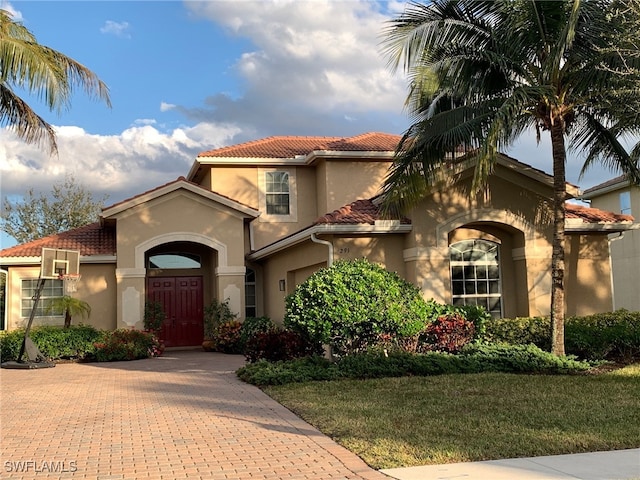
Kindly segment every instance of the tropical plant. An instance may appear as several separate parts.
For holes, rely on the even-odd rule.
[[[166,314],[161,303],[157,301],[148,300],[145,304],[144,311],[143,322],[145,330],[154,333],[159,334],[159,333],[166,318]]]
[[[26,102],[15,93],[15,89],[22,90],[35,95],[44,100],[50,110],[59,111],[70,106],[70,99],[75,87],[80,86],[91,96],[97,97],[110,106],[110,100],[107,87],[93,72],[83,65],[57,51],[38,43],[32,32],[19,22],[15,21],[11,12],[0,8],[0,126],[8,126],[14,130],[17,135],[28,143],[48,143],[51,153],[57,152],[56,134],[52,126],[35,112]]]
[[[230,310],[228,299],[224,301],[219,301],[215,298],[204,310],[204,340],[211,340],[215,337],[216,331],[221,324],[234,320],[237,316]]]
[[[79,315],[83,318],[89,318],[91,311],[91,307],[87,302],[67,295],[53,299],[47,309],[48,312],[59,312],[63,313],[65,317],[64,324],[64,328],[70,328],[72,317]]]
[[[411,82],[406,105],[412,116],[412,123],[403,136],[383,188],[384,208],[388,213],[402,211],[418,202],[439,179],[445,159],[460,150],[469,152],[467,158],[476,165],[472,191],[477,192],[485,185],[500,150],[509,146],[526,130],[534,129],[539,139],[543,132],[550,132],[553,164],[553,235],[551,308],[552,324],[552,353],[564,355],[564,259],[567,145],[586,155],[581,174],[598,161],[613,171],[623,172],[633,183],[640,183],[640,143],[628,154],[619,138],[640,133],[640,53],[637,47],[637,26],[640,21],[640,3],[636,0],[551,1],[539,0],[435,0],[426,4],[410,3],[404,12],[390,22],[384,34],[383,50],[393,69],[404,69]]]

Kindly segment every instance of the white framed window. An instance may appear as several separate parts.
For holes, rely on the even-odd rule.
[[[620,212],[623,214],[631,215],[632,214],[631,207],[631,195],[630,191],[620,192],[619,196],[620,208]]]
[[[259,218],[261,222],[296,222],[297,218],[296,181],[295,168],[285,167],[281,168],[260,168],[258,171],[260,212],[263,212]]]
[[[290,203],[289,176],[288,172],[280,171],[265,172],[266,213],[270,215],[290,215]]]
[[[39,302],[35,313],[35,317],[41,317],[59,316],[63,313],[50,310],[52,301],[56,299],[64,296],[63,285],[63,281],[56,279],[46,279],[41,293]],[[38,286],[39,279],[23,279],[21,285],[21,317],[29,317],[33,307],[34,299]]]
[[[502,292],[500,276],[499,251],[499,244],[486,240],[475,239],[456,242],[450,246],[450,258],[451,284],[453,305],[457,306],[468,305],[481,305],[495,318],[502,318]]]

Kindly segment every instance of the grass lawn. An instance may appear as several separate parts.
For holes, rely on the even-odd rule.
[[[268,394],[377,469],[434,464],[633,448],[640,448],[640,363],[612,372],[596,375],[560,376],[497,374],[446,375],[429,377],[409,377],[368,380],[318,382],[264,388]]]

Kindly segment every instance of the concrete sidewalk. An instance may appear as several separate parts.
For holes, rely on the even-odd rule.
[[[385,474],[400,480],[509,480],[640,480],[640,448],[616,451],[513,459],[415,467],[380,470]]]

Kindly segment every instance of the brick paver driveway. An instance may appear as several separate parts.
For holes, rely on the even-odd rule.
[[[385,475],[369,468],[356,456],[340,446],[257,389],[238,380],[233,372],[244,362],[241,357],[195,351],[167,352],[160,358],[127,362],[80,364],[59,364],[54,368],[27,370],[0,369],[0,445],[1,453],[0,478],[25,479],[53,478],[90,479],[355,479],[388,479]]]

